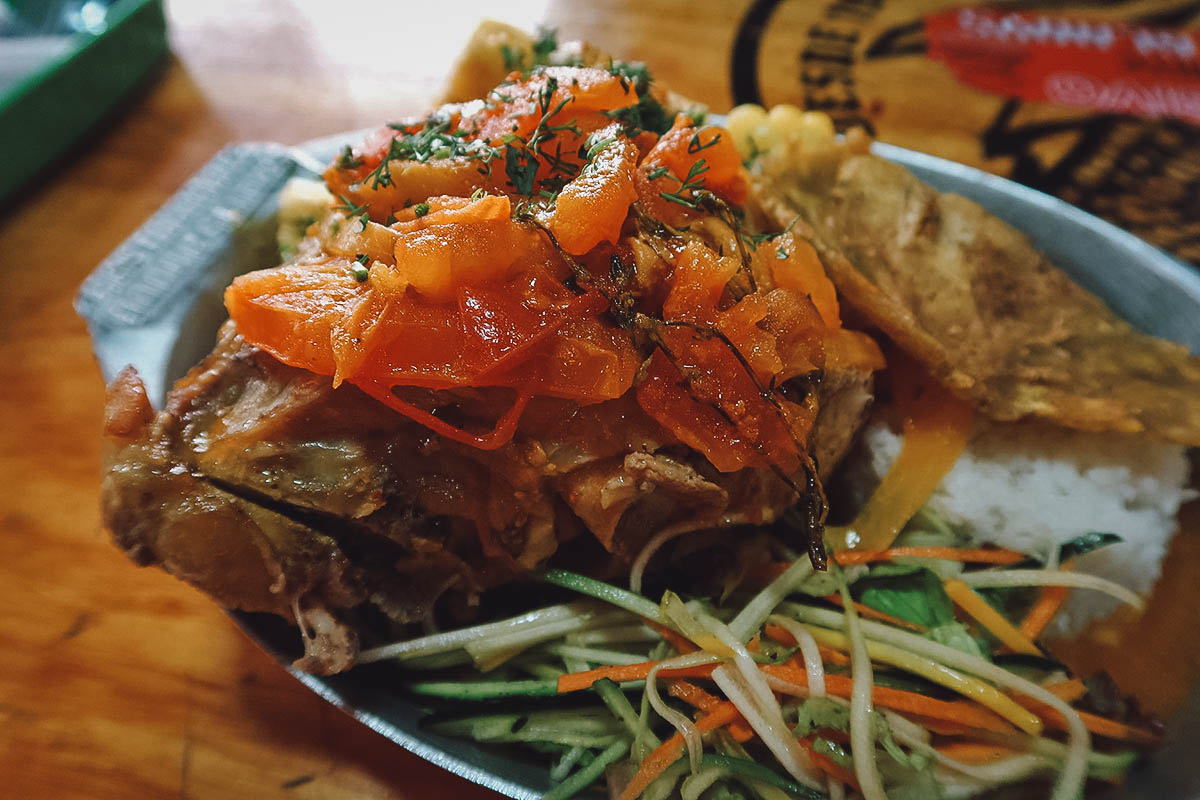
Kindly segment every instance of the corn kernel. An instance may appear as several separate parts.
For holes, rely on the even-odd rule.
[[[805,149],[827,147],[835,138],[835,129],[832,119],[824,112],[809,111],[804,112],[800,120],[800,127],[796,134]]]
[[[743,104],[732,109],[726,116],[725,126],[743,158],[748,158],[754,153],[756,144],[761,149],[758,139],[760,135],[759,129],[764,127],[767,121],[767,113],[762,107],[756,104]]]

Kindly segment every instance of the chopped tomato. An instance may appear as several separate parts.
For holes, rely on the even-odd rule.
[[[696,187],[711,191],[730,203],[740,203],[747,199],[749,180],[736,146],[726,131],[716,126],[695,127],[688,117],[680,115],[671,129],[663,135],[642,161],[637,184],[640,199],[652,213],[664,218],[677,217],[691,200]],[[670,209],[671,203],[679,208]]]
[[[726,471],[749,467],[796,471],[816,409],[812,396],[788,400],[775,386],[824,368],[828,344],[833,364],[875,364],[869,340],[840,331],[836,296],[811,245],[788,232],[772,239],[772,247],[743,248],[735,228],[709,228],[701,189],[734,204],[745,200],[749,179],[728,133],[681,116],[662,138],[644,130],[631,137],[610,113],[639,102],[631,82],[603,69],[552,67],[514,76],[480,103],[445,106],[428,119],[381,128],[327,171],[326,182],[340,204],[313,229],[323,255],[239,277],[226,291],[226,305],[246,340],[292,365],[356,385],[390,407],[453,440],[488,449],[509,441],[530,398],[557,398],[579,406],[622,398],[645,427],[655,423]],[[431,389],[502,388],[489,430],[457,429],[406,399],[402,386]],[[629,208],[637,200],[643,213],[692,232],[633,245],[621,238],[634,227]],[[634,291],[611,309],[617,279],[610,257],[637,247],[653,251],[651,259],[632,259],[638,266]],[[638,312],[636,331],[623,329]]]
[[[683,442],[702,453],[721,471],[731,471],[743,468],[776,466],[789,474],[799,467],[799,450],[809,423],[783,405],[767,401],[752,377],[726,343],[681,326],[663,330],[663,338],[669,352],[657,351],[650,361],[646,379],[637,389],[638,400],[643,409]]]
[[[541,236],[534,230],[511,220],[511,204],[505,195],[486,195],[478,200],[462,202],[465,198],[434,198],[429,201],[429,211],[425,216],[396,222],[392,227],[398,234],[394,250],[396,269],[401,280],[422,295],[433,300],[447,301],[453,298],[458,286],[505,279],[519,270],[524,256],[538,249]]]
[[[389,292],[370,282],[358,283],[351,274],[352,261],[331,259],[322,263],[291,265],[241,276],[226,290],[226,306],[245,337],[286,363],[360,385],[415,386],[440,389],[470,386],[508,386],[534,393],[589,402],[619,397],[631,386],[640,361],[626,334],[596,319],[606,306],[597,295],[574,296],[553,276],[522,276],[506,284],[459,286],[453,303],[431,301],[411,291]]]
[[[834,286],[827,276],[823,266],[813,246],[803,239],[790,233],[785,233],[771,241],[771,247],[759,247],[755,255],[769,259],[771,278],[776,287],[793,290],[809,295],[828,328],[835,329],[841,326],[839,306]]]
[[[581,255],[590,251],[601,242],[616,243],[630,206],[637,198],[633,175],[639,154],[633,142],[621,136],[619,126],[613,125],[595,132],[592,136],[600,150],[582,169],[580,175],[571,181],[559,192],[548,225],[559,243],[568,254]]]

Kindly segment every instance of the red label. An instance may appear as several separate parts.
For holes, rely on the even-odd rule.
[[[1129,25],[1116,22],[1075,20],[1032,12],[1016,12],[979,8],[964,8],[941,12],[925,19],[929,56],[945,63],[964,84],[1005,96],[1145,117],[1177,117],[1200,123],[1200,36],[1196,32]]]

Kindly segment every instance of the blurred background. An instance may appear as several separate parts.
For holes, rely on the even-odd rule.
[[[1193,264],[1200,264],[1200,0],[1055,0],[975,6],[960,0],[536,0],[440,3],[292,0],[74,0],[0,0],[0,486],[0,795],[19,798],[492,797],[400,750],[307,692],[250,642],[206,598],[157,571],[133,570],[100,529],[97,505],[102,387],[84,327],[70,306],[80,281],[224,145],[249,139],[293,144],[422,112],[440,98],[445,78],[480,19],[489,17],[527,28],[556,27],[561,39],[584,38],[621,59],[645,60],[661,83],[720,112],[740,102],[783,103],[827,111],[842,130],[861,125],[885,141],[972,164],[1052,193],[1120,225]],[[1125,651],[1124,677],[1164,714],[1179,703],[1200,664],[1156,661],[1154,644],[1172,631],[1146,630],[1118,645],[1125,632],[1097,630],[1083,648],[1095,664]],[[1183,597],[1200,582],[1200,536],[1178,537],[1163,580]]]

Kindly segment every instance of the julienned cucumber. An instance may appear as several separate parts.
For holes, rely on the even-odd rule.
[[[746,778],[768,784],[783,790],[794,796],[808,800],[826,800],[826,795],[791,781],[768,767],[746,759],[725,755],[706,753],[701,757],[701,763],[706,766],[722,768]]]
[[[515,697],[536,697],[557,695],[557,681],[553,679],[545,680],[495,681],[464,682],[458,681],[425,681],[405,684],[405,688],[413,694],[457,700],[488,700]]]
[[[539,680],[497,681],[421,681],[404,684],[404,688],[415,695],[453,700],[472,701],[497,700],[516,697],[537,697],[554,696],[558,694],[558,683],[556,679]],[[639,691],[644,685],[645,681],[637,680],[617,684],[622,691]]]

